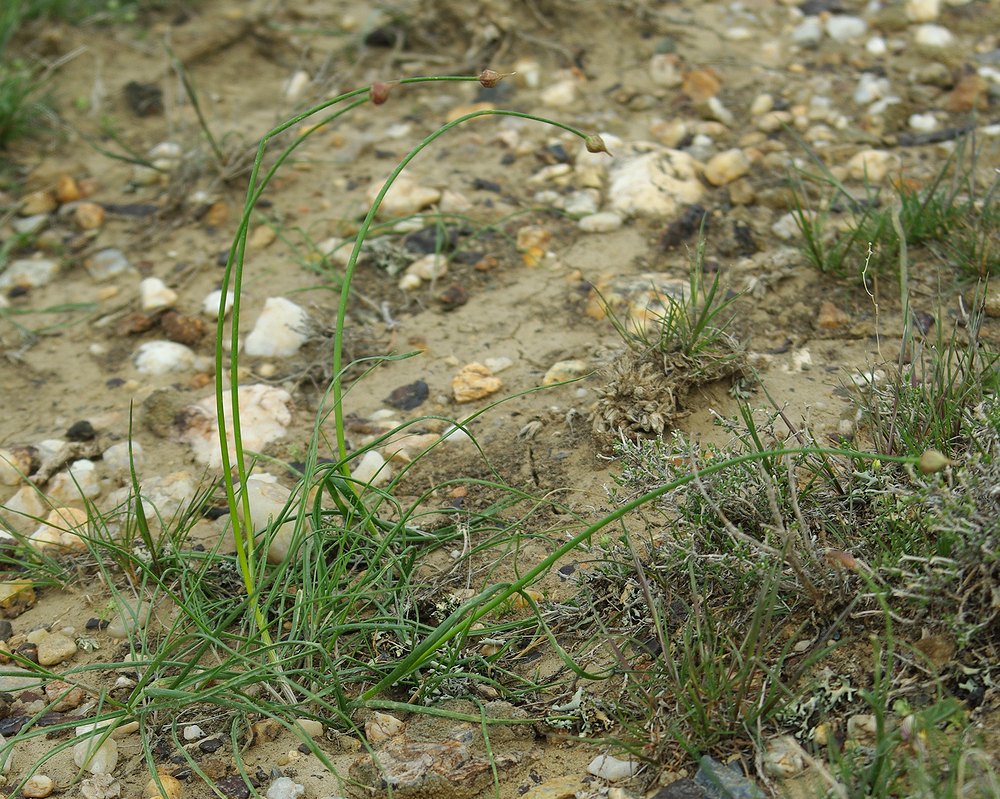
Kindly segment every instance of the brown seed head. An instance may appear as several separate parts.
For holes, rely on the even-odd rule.
[[[605,143],[599,134],[591,134],[586,137],[585,144],[587,151],[591,153],[605,153],[611,156],[611,154],[608,150]]]
[[[380,81],[376,81],[371,85],[370,92],[370,96],[373,104],[378,105],[385,103],[388,98],[390,90],[390,85]]]
[[[494,88],[507,74],[500,73],[494,70],[486,68],[479,74],[479,81],[484,88]]]

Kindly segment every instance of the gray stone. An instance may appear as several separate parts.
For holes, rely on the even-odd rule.
[[[708,799],[765,799],[766,795],[755,783],[744,776],[736,769],[723,765],[710,756],[703,756],[700,761],[699,768],[694,781],[703,788]]]

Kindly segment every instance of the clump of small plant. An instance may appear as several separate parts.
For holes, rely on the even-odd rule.
[[[964,137],[931,180],[920,186],[902,177],[891,183],[891,191],[865,182],[860,194],[850,191],[830,170],[815,153],[809,152],[816,172],[797,171],[789,181],[793,197],[793,217],[803,238],[802,248],[810,263],[821,271],[844,277],[859,274],[858,264],[865,264],[877,273],[894,270],[901,251],[907,246],[924,248],[944,264],[969,278],[985,279],[1000,272],[1000,212],[997,201],[1000,179],[994,170],[984,182],[980,165],[983,148],[970,137]]]
[[[607,451],[622,434],[631,439],[658,437],[671,430],[688,411],[688,396],[697,388],[721,380],[741,381],[749,376],[745,353],[728,329],[733,319],[731,306],[735,299],[722,294],[718,272],[707,282],[704,267],[704,237],[699,237],[689,273],[688,289],[680,298],[661,292],[658,297],[663,311],[649,310],[650,322],[619,318],[606,306],[605,311],[626,346],[626,351],[610,366],[611,380],[599,393],[599,399],[593,414],[593,433],[598,444]]]

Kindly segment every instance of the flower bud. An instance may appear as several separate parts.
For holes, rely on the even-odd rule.
[[[484,88],[494,88],[507,74],[497,72],[497,71],[487,68],[482,71],[479,76],[479,81]]]
[[[389,84],[379,81],[375,81],[370,88],[370,94],[371,100],[374,105],[381,105],[388,99],[390,88]]]
[[[612,155],[608,150],[605,143],[599,134],[591,134],[586,137],[585,144],[587,151],[591,153],[606,153],[610,156]]]
[[[918,463],[918,468],[922,474],[927,475],[936,473],[951,465],[952,461],[939,451],[935,449],[927,449],[921,456]]]

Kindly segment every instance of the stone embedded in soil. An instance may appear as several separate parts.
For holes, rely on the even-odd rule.
[[[368,450],[360,459],[351,472],[351,477],[360,484],[376,487],[386,484],[392,478],[392,470],[381,453],[375,450]]]
[[[862,18],[848,15],[832,15],[825,20],[825,30],[832,39],[839,42],[845,42],[860,38],[867,32],[867,24]]]
[[[168,287],[160,278],[150,277],[141,281],[139,287],[140,303],[142,310],[148,313],[171,307],[175,304],[178,298],[177,293]]]
[[[413,178],[404,173],[397,178],[384,197],[378,211],[378,217],[383,218],[410,216],[439,201],[441,197],[441,191],[435,188],[422,185]],[[378,193],[382,188],[384,181],[375,181],[369,187],[366,194],[366,200],[370,204],[374,202]]]
[[[559,361],[552,365],[546,372],[540,385],[547,386],[579,378],[588,373],[591,369],[585,361],[577,359]]]
[[[84,231],[95,230],[102,227],[105,219],[105,210],[101,205],[91,202],[80,202],[73,208],[73,218],[77,227]]]
[[[391,715],[376,711],[365,721],[365,736],[370,744],[379,744],[401,733],[405,725],[401,720]]]
[[[750,161],[744,151],[738,148],[734,148],[713,156],[706,165],[704,173],[706,180],[714,186],[721,186],[730,183],[747,174],[750,168]]]
[[[39,493],[36,487],[29,485],[24,485],[1,505],[3,521],[15,531],[25,534],[37,526],[37,519],[45,516],[50,509],[48,505],[39,497]]]
[[[100,743],[102,733],[97,732],[90,737],[76,744],[73,749],[73,759],[77,767],[86,769],[92,774],[111,774],[118,762],[118,746],[114,738],[109,737]]]
[[[469,402],[484,398],[502,389],[502,381],[498,378],[483,364],[476,362],[472,362],[462,367],[452,380],[452,389],[455,400],[460,403]]]
[[[27,446],[0,449],[0,485],[16,486],[26,477],[31,475],[39,466],[38,452],[36,448]]]
[[[792,736],[781,736],[769,742],[763,756],[763,767],[766,774],[771,777],[786,779],[802,772],[806,768],[805,754],[802,748]]]
[[[418,259],[409,265],[405,271],[405,275],[412,275],[417,277],[422,281],[430,282],[440,278],[446,275],[448,270],[447,258],[441,254],[431,253]]]
[[[898,155],[890,151],[873,149],[865,149],[854,154],[847,163],[847,169],[848,175],[852,180],[863,181],[873,184],[879,184],[883,182],[891,171],[895,171],[899,169],[901,161]]]
[[[49,633],[36,642],[38,654],[38,664],[44,666],[50,666],[59,664],[73,657],[77,651],[77,646],[73,639],[60,633]]]
[[[88,517],[86,510],[66,507],[53,509],[49,514],[45,522],[36,529],[29,538],[29,545],[40,551],[51,550],[66,552],[80,552],[86,550],[86,545],[79,533],[87,531]]]
[[[599,755],[588,764],[587,771],[598,778],[611,782],[616,782],[631,778],[637,773],[641,763],[630,760],[622,760],[609,755]]]
[[[200,318],[184,314],[180,314],[175,311],[169,311],[161,317],[160,322],[161,329],[170,341],[188,346],[192,346],[200,341],[204,337],[206,330],[205,324]]]
[[[816,328],[823,330],[834,330],[846,326],[850,320],[848,314],[826,299],[821,304],[816,320]]]
[[[51,703],[51,710],[57,712],[65,712],[79,707],[87,696],[81,687],[73,685],[61,680],[52,680],[46,684],[44,689],[47,700]]]
[[[43,799],[51,795],[54,789],[54,781],[46,775],[42,774],[35,774],[27,780],[21,790],[21,795],[27,799]]]
[[[673,782],[657,791],[652,797],[652,799],[705,799],[706,795],[705,789],[691,779],[683,778]]]
[[[26,289],[40,288],[52,282],[61,270],[58,262],[50,259],[19,259],[10,262],[6,269],[0,275],[0,289],[5,291],[13,288]]]
[[[267,562],[273,564],[282,563],[287,557],[292,544],[295,530],[295,508],[285,512],[291,501],[291,491],[277,482],[273,475],[264,473],[250,476],[246,482],[246,496],[250,511],[250,532],[255,535],[268,534]],[[240,520],[245,521],[241,499],[239,513]],[[274,522],[281,518],[286,519],[274,530]]]
[[[265,795],[267,799],[296,799],[305,793],[305,786],[295,782],[291,779],[287,777],[279,777],[268,787]]]
[[[301,307],[282,297],[271,297],[266,300],[263,310],[257,320],[253,330],[247,337],[244,346],[245,353],[252,357],[288,357],[295,354],[309,338],[309,317]]]
[[[134,268],[122,251],[116,248],[109,248],[97,252],[85,261],[85,266],[89,274],[95,281],[102,282],[110,280],[120,275],[133,272]]]
[[[166,774],[159,774],[157,778],[151,778],[146,786],[145,796],[149,799],[180,799],[183,794],[183,783],[173,776]]]
[[[286,430],[292,419],[292,397],[285,389],[260,384],[239,387],[238,394],[240,413],[242,443],[245,449],[256,452],[263,452],[269,443],[284,436]],[[182,415],[181,440],[192,448],[196,461],[214,468],[221,466],[222,456],[219,445],[217,406],[215,396],[210,396],[185,408]],[[232,399],[230,390],[223,393],[223,402],[230,460],[235,458],[233,438]]]
[[[140,345],[133,355],[133,363],[138,372],[148,375],[161,375],[195,369],[199,364],[200,360],[189,347],[172,341],[161,340],[146,342]]]
[[[620,228],[623,223],[622,217],[616,213],[607,211],[588,215],[581,218],[577,224],[581,231],[589,233],[602,233],[611,232]]]
[[[65,504],[81,501],[81,498],[94,499],[101,495],[102,489],[100,480],[94,463],[88,459],[81,459],[73,462],[66,471],[58,473],[52,478],[47,487],[47,494],[54,501]]]
[[[96,774],[83,780],[80,785],[80,792],[83,799],[116,799],[121,796],[122,788],[120,782],[109,774]]]
[[[575,799],[580,795],[589,795],[586,785],[578,777],[564,776],[547,780],[530,788],[522,795],[521,799]]]
[[[608,208],[625,216],[646,216],[671,218],[676,216],[682,206],[700,202],[705,191],[697,176],[696,162],[688,153],[663,147],[652,142],[636,142],[623,147],[609,168]]]

